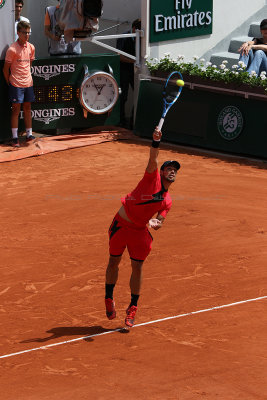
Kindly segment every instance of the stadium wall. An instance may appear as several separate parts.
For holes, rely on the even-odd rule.
[[[3,60],[5,58],[5,54],[7,49],[11,44],[14,40],[14,31],[13,12],[15,4],[15,0],[1,0],[0,3],[0,24],[1,28],[0,45],[0,60]]]

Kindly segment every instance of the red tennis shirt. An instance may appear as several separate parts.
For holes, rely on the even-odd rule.
[[[172,200],[167,190],[163,187],[158,169],[157,169],[151,173],[145,172],[144,176],[135,189],[131,192],[121,199],[127,215],[130,220],[135,224],[139,226],[145,226],[157,212],[165,218],[172,205]]]

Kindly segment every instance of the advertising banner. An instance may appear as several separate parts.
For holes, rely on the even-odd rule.
[[[95,55],[52,57],[36,60],[33,63],[31,71],[33,79],[33,84],[35,96],[35,101],[31,105],[32,124],[34,132],[51,132],[58,129],[76,129],[107,125],[115,125],[119,123],[120,119],[120,106],[118,101],[112,111],[108,113],[97,115],[90,113],[85,118],[79,99],[81,85],[84,78],[84,65],[88,65],[89,73],[105,71],[109,71],[109,66],[113,71],[114,77],[119,85],[120,77],[120,59],[118,55],[114,54],[102,54],[100,55]],[[10,105],[8,101],[8,87],[3,77],[0,73],[0,107],[1,111],[0,118],[0,141],[11,136],[10,125]],[[19,117],[19,124],[22,131],[24,128],[23,118],[24,119],[22,108]],[[96,83],[94,91],[96,98],[99,90]],[[3,68],[4,61],[0,61],[0,69]]]
[[[212,34],[213,5],[213,0],[168,0],[164,1],[160,0],[150,0],[150,43],[155,42],[166,41],[189,37]]]
[[[0,43],[0,59],[4,59],[7,48],[13,43],[14,39],[14,25],[15,23],[14,18],[15,20],[14,13],[14,5],[15,1],[13,0],[0,0],[0,24],[1,28]]]

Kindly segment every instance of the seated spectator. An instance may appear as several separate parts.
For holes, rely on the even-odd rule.
[[[15,3],[15,42],[18,38],[17,31],[17,26],[18,22],[23,21],[30,23],[29,19],[26,18],[20,15],[22,11],[22,9],[24,5],[24,1],[22,0],[16,0]]]
[[[44,24],[44,30],[45,34],[48,38],[48,45],[49,55],[53,56],[77,54],[81,54],[81,41],[73,41],[66,43],[64,39],[64,32],[59,29],[58,22],[58,12],[60,5],[60,0],[58,0],[59,4],[56,6],[47,7]]]
[[[263,19],[260,24],[260,27],[262,38],[254,38],[250,41],[243,43],[239,49],[240,55],[239,61],[243,61],[246,66],[246,70],[250,75],[254,70],[258,77],[262,71],[267,71],[267,19]]]

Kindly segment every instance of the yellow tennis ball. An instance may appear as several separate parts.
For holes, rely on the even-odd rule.
[[[179,78],[176,82],[177,86],[182,87],[184,86],[184,81],[180,79]]]

